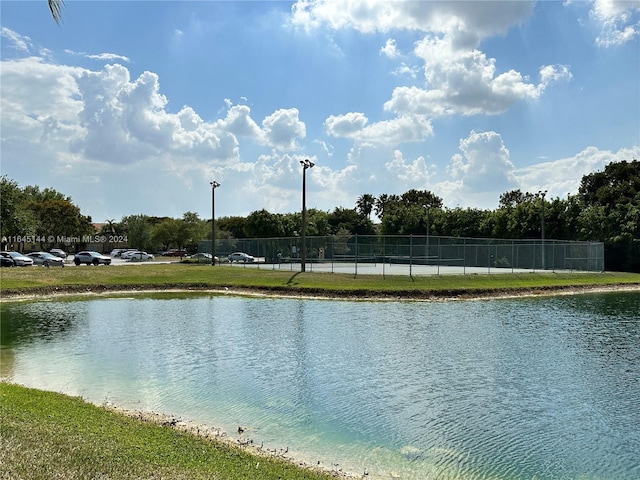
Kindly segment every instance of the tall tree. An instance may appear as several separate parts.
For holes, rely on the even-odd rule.
[[[425,206],[431,208],[441,208],[443,204],[443,200],[439,197],[431,192],[426,190],[420,190],[412,189],[401,195],[401,201],[407,206]]]
[[[120,223],[128,238],[129,245],[138,249],[152,252],[156,250],[152,235],[153,231],[152,232],[153,227],[149,217],[147,215],[139,214],[123,217]]]
[[[336,207],[333,212],[328,215],[327,219],[331,228],[331,232],[335,234],[340,230],[347,231],[351,234],[366,235],[375,235],[376,232],[372,222],[367,218],[361,215],[354,209],[351,209]]]
[[[43,248],[47,249],[53,247],[58,237],[75,237],[94,233],[94,229],[90,217],[82,215],[79,208],[67,200],[55,199],[36,202],[34,201],[29,202],[28,207],[33,213],[37,222],[37,228],[36,233],[41,239],[40,243]]]
[[[394,194],[390,195],[386,194],[381,194],[375,201],[375,205],[374,207],[376,215],[382,221],[389,209],[400,202],[400,197]]]
[[[246,218],[239,216],[229,216],[227,217],[222,217],[215,220],[215,226],[217,231],[220,230],[220,232],[228,232],[227,237],[236,238],[245,238],[244,229],[246,222]],[[208,239],[210,237],[210,225],[209,227]]]
[[[375,203],[375,197],[370,194],[362,194],[358,199],[356,203],[356,210],[363,216],[365,216],[370,219],[371,214],[373,210]]]
[[[14,180],[12,180],[5,176],[0,177],[0,234],[5,237],[31,234],[35,232],[36,220],[32,212],[25,208],[26,197],[23,191]]]

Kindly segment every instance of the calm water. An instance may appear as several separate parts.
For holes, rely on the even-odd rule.
[[[24,384],[82,396],[93,401],[164,412],[227,430],[234,437],[239,424],[249,429],[244,435],[272,448],[289,448],[290,455],[357,473],[369,471],[369,478],[443,479],[640,479],[640,293],[623,293],[527,299],[434,303],[385,303],[208,296],[104,299],[83,301],[51,301],[1,304],[2,375]]]

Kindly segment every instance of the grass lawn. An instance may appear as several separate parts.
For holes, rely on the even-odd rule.
[[[0,383],[0,479],[160,479],[169,480],[226,479],[230,480],[267,479],[317,480],[333,478],[330,474],[305,469],[275,456],[258,456],[250,454],[239,447],[204,438],[164,425],[141,421],[85,402],[79,398],[31,389],[7,383]]]
[[[595,273],[563,273],[541,272],[533,273],[415,276],[367,275],[309,272],[304,273],[269,269],[214,267],[207,265],[179,264],[153,264],[148,265],[52,268],[48,269],[37,267],[15,268],[5,268],[0,271],[0,292],[4,297],[19,293],[42,293],[95,291],[125,289],[165,289],[169,288],[204,289],[232,288],[237,289],[256,289],[287,294],[317,294],[341,296],[393,296],[406,297],[451,296],[499,293],[517,293],[521,290],[539,290],[574,287],[592,287],[628,284],[640,285],[640,274],[611,272]]]

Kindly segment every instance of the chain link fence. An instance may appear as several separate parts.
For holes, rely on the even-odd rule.
[[[310,270],[333,270],[349,265],[357,271],[358,266],[378,265],[403,266],[408,267],[408,274],[440,273],[441,267],[454,267],[461,273],[475,273],[480,269],[489,273],[493,270],[508,271],[536,270],[563,271],[604,271],[604,243],[592,242],[530,239],[520,240],[432,236],[377,236],[335,235],[319,237],[306,237],[306,263]],[[215,254],[224,263],[231,252],[245,252],[255,257],[257,264],[278,268],[301,263],[301,237],[282,237],[278,238],[239,239],[216,239]],[[211,253],[211,240],[199,241],[199,252]],[[419,269],[426,265],[431,269]]]

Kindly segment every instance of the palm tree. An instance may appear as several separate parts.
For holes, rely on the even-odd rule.
[[[375,197],[370,194],[362,194],[358,199],[356,203],[356,209],[362,216],[366,216],[370,219],[371,214],[375,203]]]
[[[385,210],[391,200],[389,194],[381,194],[375,201],[375,212],[378,217],[381,221],[384,215]]]
[[[53,18],[56,23],[60,23],[61,17],[61,10],[64,5],[64,1],[62,0],[48,0],[49,9],[50,9]]]

